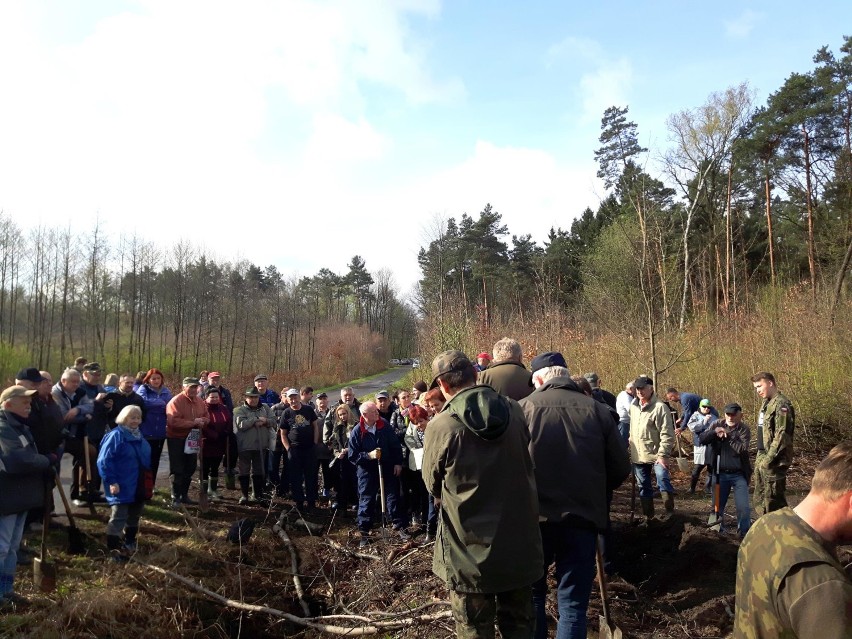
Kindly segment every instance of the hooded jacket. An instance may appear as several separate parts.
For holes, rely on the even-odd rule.
[[[541,516],[552,522],[570,521],[602,532],[607,526],[607,492],[616,489],[630,473],[630,463],[623,441],[611,416],[607,405],[585,395],[569,377],[556,377],[549,380],[520,403],[528,422],[531,436],[530,451],[535,467],[535,475]]]
[[[512,361],[499,361],[493,363],[479,375],[478,383],[490,386],[499,393],[517,401],[529,395],[534,389],[531,372],[518,362]]]
[[[432,569],[453,591],[473,593],[498,593],[530,585],[541,577],[543,570],[543,555],[538,523],[538,500],[532,462],[528,450],[530,435],[521,407],[517,402],[502,396],[490,387],[478,385],[458,391],[426,428],[422,474],[427,488],[434,497],[441,499],[440,520]]]
[[[105,435],[97,459],[97,467],[105,487],[116,484],[120,487],[118,495],[113,495],[107,490],[106,498],[109,504],[135,503],[136,499],[136,491],[140,467],[150,469],[151,451],[150,445],[143,436],[133,437],[125,428],[118,426]]]

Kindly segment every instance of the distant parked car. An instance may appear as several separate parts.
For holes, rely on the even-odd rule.
[[[412,364],[412,360],[408,358],[405,358],[400,360],[400,364],[403,365],[410,365]]]
[[[398,366],[402,363],[401,362],[399,359],[395,358],[390,360],[390,364],[393,366]]]
[[[415,368],[420,368],[420,360],[418,359],[413,359],[412,362],[412,368],[417,369]]]

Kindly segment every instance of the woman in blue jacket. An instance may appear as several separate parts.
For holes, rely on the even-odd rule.
[[[107,546],[115,561],[127,560],[127,554],[135,552],[139,521],[145,502],[137,499],[137,486],[141,468],[150,469],[151,448],[140,430],[142,419],[141,409],[134,405],[129,405],[120,412],[116,419],[117,427],[109,432],[102,441],[97,465],[107,491],[107,500],[111,507],[111,515],[107,527]],[[123,548],[120,536],[123,531],[125,536]]]
[[[156,481],[159,464],[166,436],[166,407],[172,397],[172,393],[164,384],[164,376],[158,369],[152,368],[146,374],[141,384],[136,391],[144,400],[146,412],[144,420],[141,426],[141,432],[150,445],[151,453],[150,468]]]

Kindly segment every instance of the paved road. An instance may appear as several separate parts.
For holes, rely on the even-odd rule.
[[[373,395],[381,390],[389,390],[392,385],[403,377],[412,370],[410,366],[398,366],[387,371],[381,375],[367,380],[362,383],[353,386],[356,397],[362,402],[365,396]],[[339,397],[338,391],[329,392],[329,397],[332,403],[336,402]]]
[[[353,385],[356,396],[363,402],[363,398],[384,389],[389,389],[392,385],[411,371],[410,366],[398,366],[385,372],[381,375],[370,379],[360,384]],[[168,486],[169,466],[167,447],[164,446],[158,471],[156,483],[157,486]],[[71,455],[65,455],[62,460],[60,477],[67,496],[70,496],[70,480],[72,472],[72,459]],[[54,490],[54,496],[57,514],[64,512],[58,491]],[[333,404],[339,397],[337,390],[329,393],[330,399]],[[86,512],[87,508],[76,508],[75,511]]]

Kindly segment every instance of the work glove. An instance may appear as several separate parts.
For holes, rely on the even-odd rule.
[[[379,457],[378,449],[374,449],[374,450],[369,452],[367,455],[369,459],[374,460],[378,459]]]

